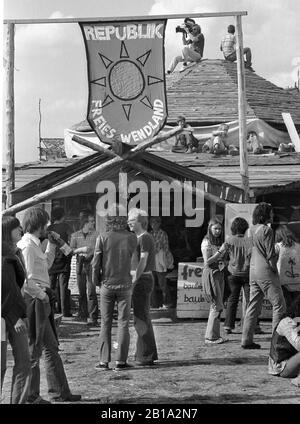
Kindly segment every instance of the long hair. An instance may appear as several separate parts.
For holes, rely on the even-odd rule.
[[[252,219],[252,221],[253,225],[260,224],[266,224],[270,218],[271,213],[272,209],[272,205],[268,203],[264,202],[260,202],[255,208],[253,212]]]
[[[49,216],[47,212],[43,209],[40,207],[32,207],[28,209],[27,209],[24,215],[23,222],[23,226],[24,232],[33,233],[41,228],[43,228],[49,221]]]
[[[208,226],[207,233],[205,237],[208,239],[211,244],[217,246],[221,246],[223,242],[224,235],[223,226],[219,219],[215,217],[214,217],[209,221]],[[213,236],[212,232],[211,230],[212,226],[217,225],[217,224],[221,226],[222,230],[220,236],[218,237]]]
[[[20,227],[20,223],[18,219],[17,218],[13,216],[6,215],[2,217],[2,255],[6,255],[8,253],[12,253],[14,250],[13,246],[13,242],[11,234],[13,230],[19,227]]]
[[[275,233],[275,241],[276,243],[280,243],[281,242],[284,247],[292,247],[295,243],[297,241],[294,235],[288,228],[286,225],[279,225]]]

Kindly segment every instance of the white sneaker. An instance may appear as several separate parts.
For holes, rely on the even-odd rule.
[[[228,340],[221,337],[219,338],[214,340],[206,339],[205,340],[205,344],[220,344],[228,341]]]
[[[300,387],[300,378],[298,375],[297,377],[290,380],[292,382],[290,383],[297,387]]]

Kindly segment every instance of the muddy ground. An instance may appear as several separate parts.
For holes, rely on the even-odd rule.
[[[194,320],[174,321],[153,311],[153,322],[159,354],[157,366],[149,368],[135,368],[117,373],[113,371],[97,371],[93,368],[98,361],[98,346],[99,328],[90,329],[83,323],[76,322],[74,318],[63,318],[59,328],[61,354],[72,392],[82,394],[82,403],[91,404],[126,404],[137,403],[158,404],[162,403],[185,404],[300,404],[300,389],[291,385],[289,380],[267,375],[267,365],[271,326],[270,322],[263,322],[261,326],[265,334],[256,336],[256,340],[262,345],[262,350],[246,351],[240,348],[241,333],[230,334],[228,342],[222,345],[208,346],[204,344],[205,321]],[[13,360],[9,350],[8,361],[8,368],[4,384],[2,402],[8,403]],[[41,395],[48,400],[44,368],[41,360]],[[134,329],[131,324],[131,339],[129,357],[129,362],[133,361],[134,348],[136,338]],[[114,321],[112,340],[116,342],[116,322]],[[113,348],[112,359],[116,358]]]

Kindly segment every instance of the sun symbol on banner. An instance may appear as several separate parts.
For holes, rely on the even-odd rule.
[[[130,57],[124,42],[121,42],[120,57],[117,61],[111,60],[99,52],[97,52],[104,66],[107,70],[107,75],[91,81],[91,83],[110,89],[110,94],[107,94],[102,104],[102,108],[106,107],[114,102],[115,102],[114,98],[122,102],[122,107],[127,120],[129,121],[132,108],[133,101],[138,99],[144,106],[153,109],[151,102],[147,95],[143,95],[146,86],[164,82],[164,80],[155,76],[147,75],[147,79],[142,71],[151,54],[151,49],[146,52],[134,60]]]

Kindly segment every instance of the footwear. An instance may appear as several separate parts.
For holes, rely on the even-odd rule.
[[[144,366],[142,367],[147,366],[153,366],[155,365],[154,361],[150,361],[140,362],[136,361],[136,365],[139,366]]]
[[[54,403],[55,402],[76,402],[81,401],[81,395],[77,395],[73,394],[70,393],[67,397],[63,398],[64,397],[60,397],[52,399]]]
[[[244,349],[259,349],[262,347],[258,344],[253,342],[252,343],[244,345],[242,345],[240,346]]]
[[[232,330],[228,328],[224,328],[224,332],[228,335],[228,334],[232,334]]]
[[[123,363],[125,364],[116,364],[115,369],[114,367],[113,371],[122,371],[124,370],[133,368],[133,366],[127,363]]]
[[[51,404],[51,402],[44,399],[40,396],[38,396],[35,400],[31,401],[27,401],[28,404]]]
[[[217,339],[213,340],[209,339],[205,339],[205,344],[221,344],[227,341],[227,340],[221,337],[220,337]]]
[[[108,367],[108,363],[100,363],[96,365],[95,368],[95,369],[99,371],[99,370],[102,371],[106,371],[110,370],[109,365]]]

